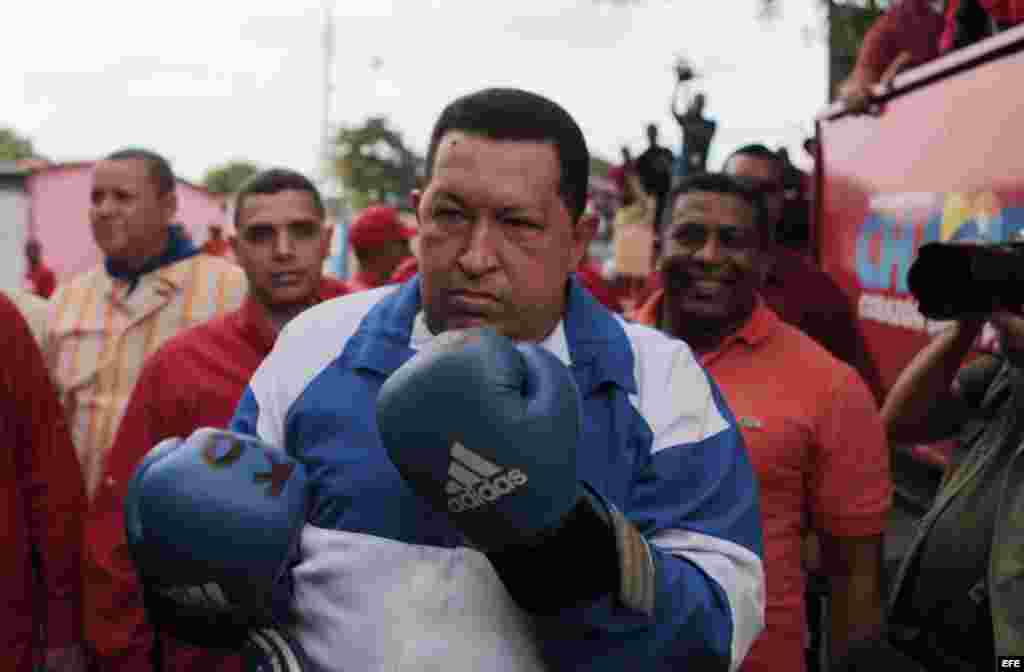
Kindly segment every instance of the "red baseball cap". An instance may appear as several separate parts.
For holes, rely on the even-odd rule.
[[[386,206],[371,206],[360,213],[349,229],[348,237],[350,244],[354,247],[363,249],[371,248],[399,240],[408,240],[416,236],[416,229],[405,225],[402,221],[396,209]]]

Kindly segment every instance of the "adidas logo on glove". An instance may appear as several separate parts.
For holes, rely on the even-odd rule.
[[[495,501],[527,483],[528,477],[518,469],[507,470],[490,462],[457,442],[452,445],[450,453],[449,476],[445,489],[448,499],[448,508],[451,513],[459,513],[479,508],[485,504]]]

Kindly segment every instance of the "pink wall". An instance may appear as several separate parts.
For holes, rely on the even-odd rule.
[[[88,217],[92,162],[54,165],[34,172],[27,180],[27,188],[30,198],[30,229],[42,242],[44,258],[62,281],[101,262],[101,255],[92,238]],[[202,188],[180,180],[178,186],[179,206],[177,220],[183,223],[198,246],[207,239],[207,228],[210,223],[223,221],[219,198]]]

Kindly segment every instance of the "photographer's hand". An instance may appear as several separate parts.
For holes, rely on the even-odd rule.
[[[968,408],[954,383],[957,372],[981,331],[986,317],[973,316],[957,322],[954,327],[940,334],[915,356],[902,372],[888,394],[882,409],[882,415],[889,439],[895,443],[926,443],[951,437],[960,427],[968,415]]]

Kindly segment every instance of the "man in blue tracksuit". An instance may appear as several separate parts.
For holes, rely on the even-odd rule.
[[[290,322],[252,379],[230,427],[281,448],[307,466],[312,504],[292,574],[294,585],[289,632],[318,670],[580,670],[665,669],[736,670],[763,626],[764,584],[758,490],[742,438],[721,394],[684,344],[607,312],[571,276],[593,233],[583,213],[590,161],[580,129],[561,107],[535,94],[513,89],[489,89],[462,97],[444,109],[431,137],[426,190],[413,196],[419,221],[421,274],[401,286],[385,287],[323,303]],[[529,609],[447,515],[428,506],[396,469],[382,445],[375,408],[381,384],[438,333],[486,325],[519,343],[538,343],[569,367],[582,399],[582,431],[577,460],[578,476],[611,511],[621,511],[643,546],[628,562],[620,556],[623,576],[654,587],[644,610],[623,602],[618,586],[608,586],[598,598],[539,613]],[[456,443],[451,454],[449,493],[466,492],[499,469]],[[598,543],[584,540],[563,552],[583,575],[598,561]],[[563,580],[539,567],[527,579],[537,593],[557,593]],[[453,398],[475,391],[452,388]]]

